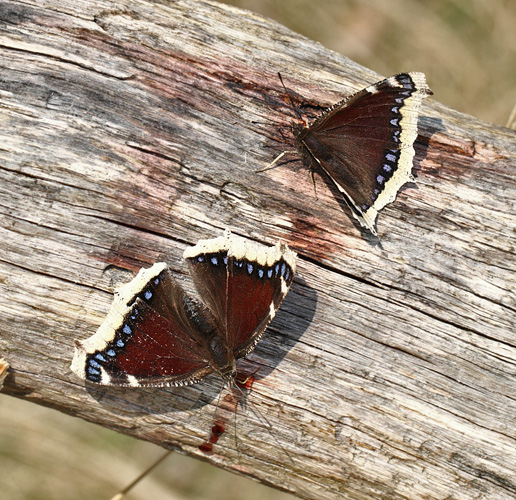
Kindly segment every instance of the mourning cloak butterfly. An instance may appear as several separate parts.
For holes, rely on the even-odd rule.
[[[337,187],[359,223],[376,235],[375,222],[379,210],[392,201],[403,184],[414,180],[411,174],[414,151],[413,144],[417,136],[417,122],[422,99],[431,94],[423,73],[402,73],[386,79],[364,89],[330,107],[310,125],[297,128],[296,147],[308,160],[312,166],[322,168]]]
[[[226,382],[232,382],[236,374],[236,361],[253,350],[289,290],[295,271],[297,255],[285,244],[279,243],[274,247],[267,247],[227,233],[222,237],[199,241],[197,245],[186,249],[184,256],[188,263],[196,287],[204,303],[187,295],[175,280],[165,263],[158,263],[147,269],[142,269],[132,281],[117,290],[108,316],[93,336],[81,342],[76,341],[75,353],[71,366],[72,371],[87,381],[106,385],[129,386],[179,386],[197,383],[208,374],[216,371]]]

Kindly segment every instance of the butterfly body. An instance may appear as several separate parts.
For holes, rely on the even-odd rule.
[[[417,122],[422,99],[431,93],[422,73],[403,73],[389,78],[364,89],[329,108],[310,125],[302,128],[298,133],[295,141],[297,148],[309,161],[312,167],[321,168],[336,186],[351,209],[354,217],[367,229],[376,234],[375,223],[378,211],[394,200],[401,185],[413,180],[411,173],[414,151],[413,144],[417,136]]]

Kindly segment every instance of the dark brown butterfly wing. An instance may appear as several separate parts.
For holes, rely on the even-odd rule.
[[[404,73],[386,79],[355,94],[331,107],[309,127],[304,129],[297,138],[298,147],[317,165],[323,168],[343,195],[353,214],[365,228],[376,234],[374,226],[378,211],[393,200],[402,185],[412,180],[411,172],[414,153],[413,143],[417,137],[417,122],[422,99],[431,92],[422,73]]]
[[[261,251],[257,250],[255,257],[248,249],[236,246],[232,248],[228,256],[228,280],[227,335],[236,358],[243,357],[253,350],[270,322],[275,315],[287,293],[292,282],[296,266],[296,255],[285,245],[281,244]]]
[[[120,288],[116,294],[108,316],[95,335],[82,342],[77,342],[72,368],[75,373],[89,381],[106,385],[152,386],[175,386],[195,383],[213,371],[210,353],[203,340],[213,329],[213,324],[202,305],[188,297],[172,277],[165,263],[160,263],[142,271],[129,283]]]
[[[274,247],[268,247],[233,236],[227,235],[213,240],[201,240],[196,246],[185,251],[185,258],[189,262],[193,278],[200,295],[214,314],[224,333],[227,345],[236,359],[245,356],[253,349],[276,312],[289,289],[295,272],[296,256],[286,245],[279,244]]]
[[[296,255],[285,245],[266,247],[228,234],[223,237],[202,241],[185,251],[196,287],[207,306],[188,296],[176,282],[163,262],[143,270],[129,283],[120,288],[116,294],[107,318],[92,337],[77,344],[71,368],[77,375],[91,382],[108,385],[151,386],[175,386],[195,383],[215,370],[224,378],[232,379],[236,371],[235,360],[245,355],[253,349],[289,289],[295,270]]]

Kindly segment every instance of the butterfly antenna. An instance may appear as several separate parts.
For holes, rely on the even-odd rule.
[[[286,87],[280,72],[278,72],[278,76],[280,80],[282,86],[290,102],[291,106],[299,120],[299,121],[303,123],[306,128],[307,124],[301,115],[298,109],[295,105],[292,98],[290,93]],[[277,156],[272,162],[265,167],[261,169],[255,171],[255,173],[259,173],[270,170],[280,165],[276,165],[283,156],[287,154],[299,153],[295,150],[287,150],[289,151],[284,151]]]
[[[264,414],[260,411],[256,405],[249,401],[249,407],[259,422],[268,430],[269,434],[285,454],[287,456],[293,467],[295,467],[295,464],[291,456],[274,435],[272,431],[273,426]],[[240,387],[236,386],[244,398],[245,398],[245,394]]]
[[[233,382],[232,387],[232,391],[236,401],[237,401],[234,414],[235,444],[235,448],[240,458],[241,455],[240,450],[238,444],[237,429],[237,425],[238,403],[243,407],[247,397],[249,393],[244,393],[240,386],[243,386],[251,392],[252,384],[248,389],[246,386],[248,382],[252,379],[254,380],[254,375],[258,372],[260,368],[258,368],[251,374],[246,376],[244,379],[240,380],[238,378],[238,374]],[[240,392],[240,398],[237,398],[236,391]]]
[[[209,432],[207,442],[209,442],[212,434],[212,430],[215,424],[215,423],[217,416],[218,411],[220,407],[221,398],[225,383],[227,383],[223,380],[222,379],[222,384],[218,395],[216,407],[214,412],[213,413],[212,420],[209,428]]]
[[[239,446],[238,442],[237,425],[238,404],[237,402],[237,404],[234,413],[234,433],[235,449],[238,453],[239,461],[241,461],[241,458],[240,460],[241,455]],[[232,390],[236,387],[243,393],[238,387],[234,381],[233,385]]]
[[[122,490],[110,499],[113,500],[122,500],[129,491],[146,476],[170,455],[174,450],[168,450],[158,459],[149,467],[128,485]]]
[[[288,97],[290,102],[293,109],[300,121],[307,125],[304,119],[301,115],[298,109],[295,105],[289,91],[287,89],[285,85],[280,72],[278,72],[278,76],[283,87]]]

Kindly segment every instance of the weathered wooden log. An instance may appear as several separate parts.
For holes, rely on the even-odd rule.
[[[423,107],[415,166],[418,186],[409,186],[379,215],[377,239],[360,229],[324,182],[318,180],[317,199],[301,160],[257,175],[279,152],[291,148],[293,110],[276,74],[281,71],[297,105],[310,118],[344,96],[381,77],[266,19],[227,6],[186,1],[170,3],[120,0],[111,11],[100,0],[0,3],[0,121],[0,220],[1,354],[11,366],[2,391],[204,459],[305,498],[402,499],[516,498],[516,323],[515,266],[516,133],[455,112],[428,98]],[[217,236],[227,226],[240,235],[270,243],[283,238],[300,256],[295,283],[263,340],[243,365],[250,370],[260,369],[247,402],[267,416],[271,430],[250,410],[239,414],[237,447],[229,427],[208,457],[198,449],[208,432],[220,383],[215,377],[194,386],[177,389],[117,389],[86,385],[69,371],[74,338],[83,339],[94,333],[110,306],[113,287],[129,280],[136,269],[164,259],[180,275],[187,275],[181,256],[185,247],[202,238]]]

